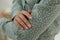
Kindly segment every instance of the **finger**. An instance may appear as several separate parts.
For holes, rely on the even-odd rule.
[[[28,27],[29,27],[30,29],[31,25],[27,19],[25,18],[23,14],[21,14],[20,16],[19,14],[19,19],[20,17],[27,26]]]
[[[28,12],[24,11],[22,11],[22,14],[26,16],[28,19],[32,19],[32,17]]]
[[[16,19],[19,23],[20,25],[21,23],[22,27],[26,28],[24,29],[28,29],[28,28],[22,20],[18,17]]]
[[[32,11],[29,9],[28,12],[30,15]]]
[[[14,19],[14,23],[20,28],[23,29],[22,25],[19,24],[16,19]]]

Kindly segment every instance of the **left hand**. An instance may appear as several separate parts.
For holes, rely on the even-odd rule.
[[[31,12],[32,11],[20,11],[15,17],[13,21],[14,21],[14,22],[19,28],[23,29],[27,29],[31,28],[31,23],[30,25],[29,19],[32,19]]]

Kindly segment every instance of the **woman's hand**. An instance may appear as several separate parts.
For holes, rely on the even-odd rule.
[[[27,29],[31,28],[31,23],[30,25],[29,19],[32,19],[31,12],[31,10],[27,10],[29,11],[22,11],[17,14],[14,19],[14,23],[20,28],[23,29]]]

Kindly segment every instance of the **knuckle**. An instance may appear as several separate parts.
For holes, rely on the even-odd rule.
[[[14,20],[18,19],[17,18],[16,16]]]
[[[24,23],[22,22],[19,24],[24,25]]]
[[[24,26],[26,25],[22,22],[21,25]]]
[[[25,23],[29,23],[25,20],[24,19]]]

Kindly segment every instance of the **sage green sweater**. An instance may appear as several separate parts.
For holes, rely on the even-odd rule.
[[[32,12],[33,19],[31,20],[30,21],[32,25],[32,28],[28,30],[22,30],[17,27],[14,23],[13,21],[4,20],[4,18],[0,20],[2,21],[3,19],[4,21],[2,25],[1,25],[4,31],[8,36],[14,40],[54,40],[54,36],[60,31],[60,0],[14,0],[13,2],[13,6],[11,11],[12,19],[17,13],[18,12],[22,10],[26,10],[26,12],[29,8],[30,10],[31,8]]]

